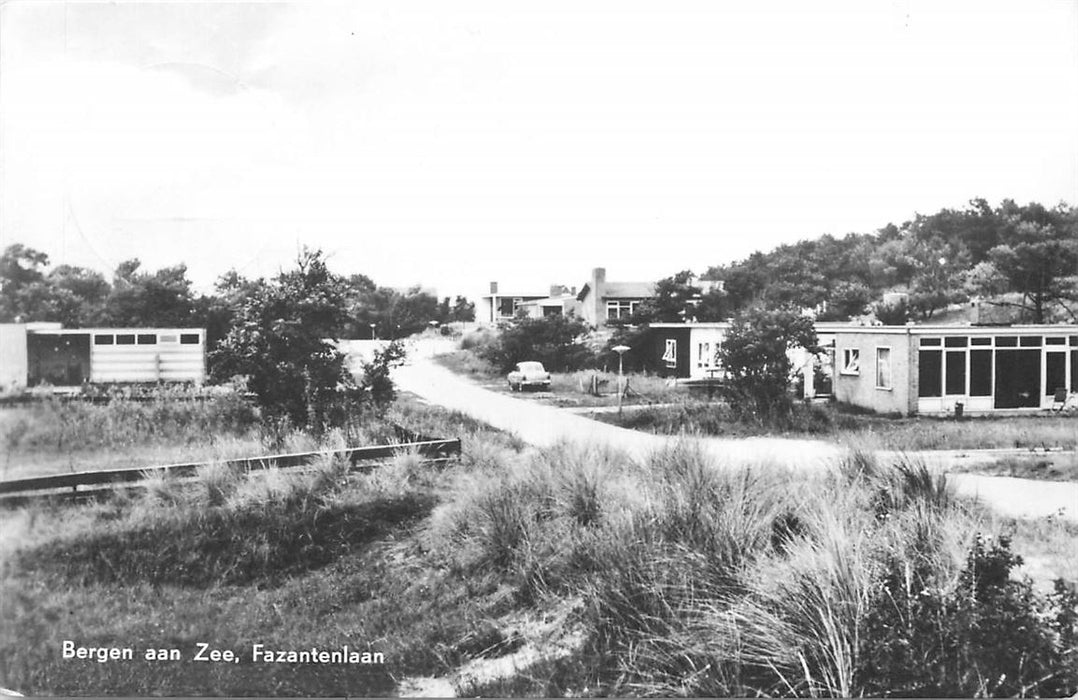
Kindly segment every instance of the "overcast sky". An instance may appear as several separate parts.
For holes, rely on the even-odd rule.
[[[301,245],[324,248],[338,273],[363,272],[385,285],[424,284],[446,294],[478,295],[491,279],[513,289],[584,283],[590,268],[603,265],[612,280],[653,280],[687,268],[697,271],[802,237],[870,231],[978,197],[1075,204],[1078,199],[1078,4],[1075,0],[782,2],[428,2],[62,2],[7,0],[0,8],[0,241],[26,243],[62,262],[110,271],[121,260],[138,256],[149,269],[184,262],[202,290],[231,266],[252,277],[290,267]]]

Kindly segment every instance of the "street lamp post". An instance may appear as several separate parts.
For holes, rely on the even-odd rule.
[[[372,323],[369,324],[371,331],[371,338],[372,340],[376,340],[376,324]]]
[[[618,387],[618,415],[621,416],[624,390],[623,385],[623,354],[631,348],[629,346],[621,345],[617,345],[612,348],[619,356]]]

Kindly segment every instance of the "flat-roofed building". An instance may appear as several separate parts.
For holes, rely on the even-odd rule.
[[[905,326],[847,327],[835,333],[835,396],[838,401],[884,413],[915,414],[953,414],[960,403],[963,412],[1036,411],[1053,407],[1057,394],[1078,392],[1078,325],[1020,325],[1010,326],[911,325]]]
[[[206,377],[205,356],[206,351],[205,330],[201,328],[112,328],[64,329],[58,324],[0,324],[0,358],[3,362],[0,384],[6,391],[18,391],[44,384],[60,388],[78,388],[85,384],[175,382],[203,383]]]

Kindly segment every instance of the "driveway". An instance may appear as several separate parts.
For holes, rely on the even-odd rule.
[[[603,444],[625,451],[638,458],[677,439],[692,439],[722,464],[778,463],[804,470],[823,470],[836,463],[843,453],[841,446],[822,441],[763,437],[742,439],[706,438],[675,438],[626,429],[589,419],[565,410],[489,391],[434,363],[428,353],[421,350],[412,355],[410,363],[394,370],[394,379],[401,390],[413,393],[429,402],[464,413],[498,428],[516,435],[529,444],[547,446],[563,441]],[[1015,478],[952,473],[947,476],[961,494],[978,496],[1003,515],[1026,518],[1056,515],[1078,522],[1078,483],[1040,481]],[[946,470],[952,458],[950,452],[923,452],[906,455]]]

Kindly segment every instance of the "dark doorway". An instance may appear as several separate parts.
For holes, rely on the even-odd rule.
[[[1035,408],[1041,406],[1041,350],[996,350],[995,408]]]
[[[32,333],[27,336],[29,386],[34,386],[45,383],[55,386],[78,386],[90,379],[90,334],[44,334]]]

